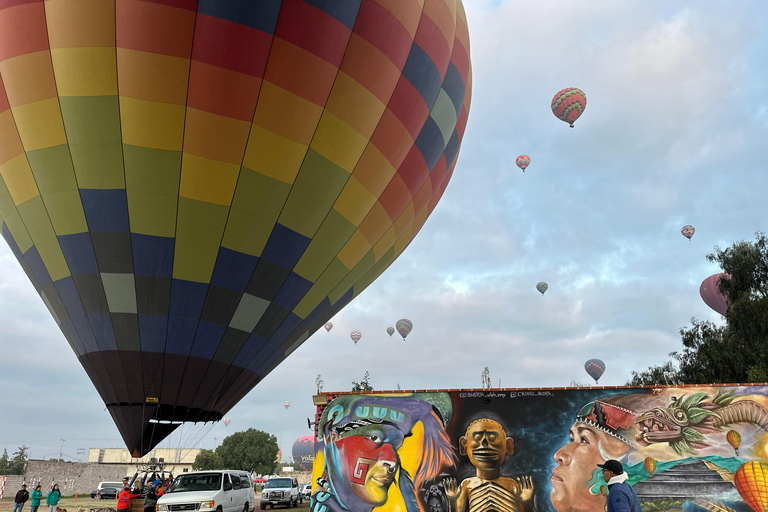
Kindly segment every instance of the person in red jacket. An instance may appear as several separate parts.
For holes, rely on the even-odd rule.
[[[118,511],[122,510],[126,511],[130,509],[130,502],[132,498],[136,497],[141,495],[141,489],[136,489],[132,490],[127,486],[119,493],[118,498],[117,509]]]

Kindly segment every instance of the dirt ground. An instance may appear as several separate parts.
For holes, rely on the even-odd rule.
[[[116,500],[97,500],[91,499],[89,494],[83,496],[79,496],[77,500],[73,498],[62,498],[59,503],[59,508],[68,510],[66,512],[91,512],[92,509],[97,512],[100,507],[116,507]],[[0,512],[12,512],[13,508],[13,497],[0,499]],[[309,510],[309,500],[304,500],[303,504],[298,505],[297,508],[291,509],[296,511],[305,510]],[[46,512],[47,508],[43,500],[38,512]],[[22,512],[29,512],[31,508],[28,501],[24,506]],[[260,512],[259,505],[259,494],[256,495],[256,511]]]

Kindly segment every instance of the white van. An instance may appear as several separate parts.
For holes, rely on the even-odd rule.
[[[231,512],[251,512],[255,505],[255,496],[251,477],[248,472],[228,470],[213,470],[182,473],[174,479],[168,491],[157,500],[156,512],[181,512],[204,511]]]

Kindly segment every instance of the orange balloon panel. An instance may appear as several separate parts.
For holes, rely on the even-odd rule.
[[[468,29],[461,0],[401,0],[392,4],[370,0],[79,0],[29,0],[0,3],[0,231],[45,303],[103,399],[132,454],[144,455],[183,421],[217,421],[297,347],[380,275],[408,245],[439,201],[453,173],[470,106],[471,78]]]

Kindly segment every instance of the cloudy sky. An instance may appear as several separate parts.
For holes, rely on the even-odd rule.
[[[722,322],[698,297],[700,281],[719,270],[704,257],[715,247],[753,238],[754,231],[767,229],[765,144],[768,139],[768,7],[763,2],[535,1],[464,0],[470,27],[474,88],[468,126],[453,179],[436,210],[406,252],[372,285],[334,318],[332,332],[318,331],[230,411],[231,424],[209,426],[160,445],[212,448],[230,433],[252,427],[274,433],[286,454],[296,438],[309,433],[305,418],[314,416],[315,375],[322,374],[326,391],[346,390],[368,370],[376,390],[480,387],[482,368],[488,365],[493,383],[505,387],[567,386],[571,381],[589,382],[582,365],[587,358],[600,358],[608,365],[600,384],[623,385],[633,371],[666,361],[668,352],[682,348],[678,331],[694,317]],[[25,443],[34,459],[57,456],[63,445],[64,457],[77,461],[77,448],[124,446],[110,416],[41,300],[5,244],[0,244],[0,444],[11,453]],[[586,111],[573,130],[550,113],[551,96],[564,87],[580,87],[589,97]],[[405,316],[415,325],[406,342],[384,331]],[[533,160],[525,175],[514,165],[515,156],[525,153]],[[679,233],[684,224],[694,224],[696,233],[690,242]],[[364,335],[356,347],[348,336],[353,328]],[[543,298],[534,287],[541,280],[550,284]]]

